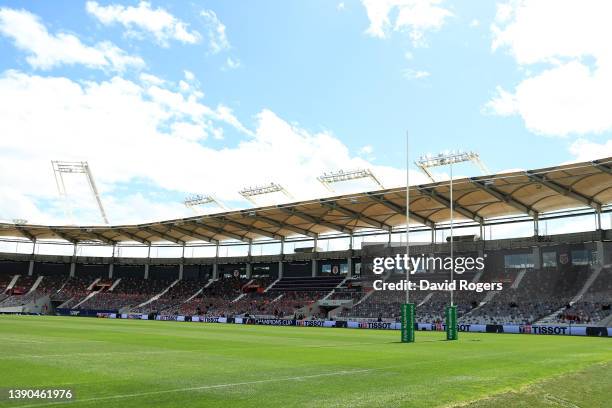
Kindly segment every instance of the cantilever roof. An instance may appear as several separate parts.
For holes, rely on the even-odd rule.
[[[318,234],[332,232],[351,233],[356,230],[367,229],[389,230],[393,227],[406,224],[406,188],[395,188],[266,207],[248,209],[138,225],[96,226],[57,226],[0,224],[0,236],[25,237],[29,239],[62,239],[73,242],[97,241],[109,244],[124,241],[134,241],[146,244],[161,241],[169,241],[180,245],[193,241],[205,241],[214,243],[225,240],[249,241],[264,238],[280,239],[291,236],[314,236]],[[597,209],[612,203],[612,158],[533,170],[453,180],[454,218],[484,223],[488,219],[521,214],[534,217],[547,212],[585,207]],[[450,219],[449,182],[441,182],[410,187],[410,222],[431,227]]]

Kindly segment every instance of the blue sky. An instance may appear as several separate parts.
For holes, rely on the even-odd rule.
[[[49,160],[89,160],[113,223],[191,215],[179,202],[188,193],[211,192],[234,208],[248,206],[235,192],[241,187],[281,181],[296,199],[325,194],[314,178],[322,172],[351,167],[371,167],[387,187],[400,184],[405,166],[404,133],[410,131],[414,155],[454,149],[477,150],[491,171],[534,168],[606,156],[611,152],[609,113],[583,108],[591,103],[606,104],[610,87],[609,52],[601,39],[610,25],[596,18],[607,11],[606,2],[541,2],[476,2],[431,0],[347,1],[212,1],[198,2],[23,2],[0,1],[0,90],[0,117],[0,124],[2,159],[0,219],[22,218],[42,222],[67,222],[54,185]],[[90,200],[77,210],[77,222],[98,222]],[[75,181],[73,193],[87,201],[82,182]],[[477,168],[462,166],[460,174],[479,175]],[[152,28],[146,13],[166,21]],[[577,33],[571,46],[565,38],[567,31]],[[556,15],[548,16],[546,7],[557,7]],[[357,184],[346,188],[363,189],[373,185]],[[546,17],[548,32],[540,30]]]

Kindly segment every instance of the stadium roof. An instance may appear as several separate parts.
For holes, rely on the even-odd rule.
[[[305,236],[314,237],[318,234],[334,232],[349,233],[364,229],[389,230],[393,227],[406,225],[406,190],[402,187],[293,203],[212,214],[180,219],[136,225],[96,226],[59,226],[25,225],[0,223],[0,236],[24,237],[31,240],[50,239],[61,239],[72,242],[95,241],[111,244],[124,241],[135,241],[145,244],[166,241],[181,245],[194,241],[204,241],[214,243],[225,240],[249,241],[264,238],[279,239],[291,236]],[[454,215],[457,220],[470,220],[480,224],[490,219],[520,214],[535,217],[548,212],[586,207],[598,210],[612,202],[612,157],[590,162],[577,163],[547,168],[454,180]],[[450,219],[449,183],[446,181],[410,187],[410,222],[431,227]]]

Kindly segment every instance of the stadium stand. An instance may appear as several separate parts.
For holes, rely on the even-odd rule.
[[[0,239],[7,247],[33,241],[51,245],[58,239],[74,244],[74,256],[36,254],[14,253],[0,253],[0,306],[33,304],[38,298],[50,297],[51,309],[65,312],[127,311],[173,315],[198,314],[209,316],[292,316],[396,320],[406,295],[401,291],[373,291],[365,256],[369,244],[391,250],[406,224],[406,189],[402,187],[266,207],[143,224],[120,226],[45,226],[0,222]],[[455,208],[457,227],[483,231],[502,225],[533,225],[533,235],[504,239],[484,239],[473,232],[453,241],[455,256],[488,255],[484,270],[455,277],[471,281],[504,283],[503,292],[454,291],[460,323],[559,323],[610,322],[612,232],[601,219],[612,211],[612,158],[607,158],[588,162],[455,180],[458,197]],[[414,243],[414,253],[448,255],[450,243],[436,234],[448,226],[450,201],[446,183],[431,183],[410,188],[412,230],[427,237],[431,233],[432,243]],[[115,257],[78,256],[77,246],[164,246],[183,245],[183,257],[177,258],[139,258]],[[419,290],[411,294],[418,322],[438,322],[449,299],[448,291]],[[562,223],[574,217],[594,217],[595,230],[544,236],[538,226],[544,220]],[[254,245],[293,246],[293,252],[254,256]],[[413,275],[415,279],[443,282],[449,274],[430,270]],[[339,239],[350,243],[345,250],[323,251],[317,246]],[[220,245],[247,250],[241,256],[219,256]],[[209,251],[208,257],[184,257],[186,245]],[[398,282],[403,276],[385,276],[387,282]],[[370,240],[370,235],[379,239],[378,244]],[[354,247],[354,239],[362,240]]]
[[[339,306],[336,318],[398,320],[401,303],[405,303],[405,293],[401,291],[372,291],[364,277],[354,276],[350,278],[336,275],[289,277],[260,276],[252,278],[229,276],[215,280],[201,279],[181,279],[172,287],[173,279],[145,279],[141,277],[108,278],[88,274],[72,277],[63,274],[49,275],[19,276],[11,290],[6,290],[14,275],[2,268],[0,275],[3,295],[0,299],[0,307],[19,306],[48,295],[56,306],[66,309],[119,311],[128,310],[135,312],[172,315],[236,316],[281,317],[322,316]],[[458,307],[459,321],[463,323],[530,324],[537,322],[565,324],[591,324],[603,321],[611,316],[612,267],[598,267],[593,263],[570,264],[534,268],[498,267],[490,265],[478,276],[473,272],[467,272],[460,277],[469,281],[505,282],[506,288],[500,292],[455,291],[454,300]],[[439,322],[443,320],[443,311],[449,300],[449,293],[441,291],[416,291],[411,294],[411,301],[417,305],[417,322]],[[432,272],[418,272],[411,279],[426,279],[431,282],[442,282],[448,279],[448,273]],[[490,256],[498,259],[497,265],[502,264],[508,250],[504,249],[504,242],[492,242],[498,251]],[[324,301],[344,301],[340,307],[336,302],[322,310],[315,307],[320,303],[324,305]],[[386,278],[387,282],[397,282],[405,277],[401,275],[393,275]],[[547,243],[549,252],[556,247]],[[37,280],[38,284],[35,290],[30,290]],[[161,293],[158,299],[150,300]],[[578,246],[588,246],[588,242]]]

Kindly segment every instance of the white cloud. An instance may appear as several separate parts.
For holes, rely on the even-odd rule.
[[[428,77],[431,75],[430,72],[422,70],[406,69],[403,72],[404,79],[405,78],[410,80],[414,80],[423,79]]]
[[[184,70],[184,75],[185,79],[189,81],[193,81],[195,78],[195,74],[192,72],[188,70]]]
[[[594,160],[612,156],[612,139],[602,143],[593,142],[582,138],[573,142],[569,147],[569,151],[574,157],[573,162],[581,162]]]
[[[600,133],[612,130],[612,118],[607,107],[612,106],[612,49],[609,45],[609,40],[612,36],[612,25],[609,20],[612,13],[612,3],[604,0],[540,0],[536,1],[520,0],[499,5],[495,23],[491,27],[493,35],[492,50],[506,49],[526,75],[511,92],[499,87],[496,96],[486,105],[492,112],[501,115],[519,115],[524,121],[527,128],[536,133],[559,136],[571,134]]]
[[[161,85],[165,83],[165,80],[162,79],[154,75],[146,73],[143,73],[139,75],[139,79],[143,82],[149,83],[150,84]]]
[[[202,127],[188,122],[176,122],[171,124],[172,135],[190,141],[197,141],[206,139],[208,135],[207,134]]]
[[[370,23],[366,33],[374,37],[381,38],[387,38],[390,30],[397,31],[407,31],[414,46],[425,45],[424,37],[426,32],[439,30],[444,24],[446,19],[452,15],[450,10],[442,6],[443,0],[361,0],[365,7]],[[395,22],[390,21],[395,15]]]
[[[226,27],[219,19],[214,11],[210,10],[203,10],[200,14],[208,27],[208,33],[209,47],[214,54],[230,48],[231,46],[226,34]]]
[[[374,154],[373,156],[374,150],[374,149],[372,145],[363,145],[358,151],[358,155],[366,160],[370,161],[374,161],[375,159]]]
[[[475,28],[480,26],[480,21],[477,19],[472,19],[470,22],[469,26],[472,28]]]
[[[149,82],[136,82],[116,77],[104,81],[79,83],[65,77],[44,77],[9,70],[0,76],[0,134],[11,136],[0,138],[0,203],[12,196],[31,201],[29,205],[4,208],[3,218],[21,217],[37,223],[64,218],[58,208],[42,211],[33,204],[58,198],[49,160],[87,160],[91,165],[112,223],[133,222],[190,215],[183,206],[166,199],[156,199],[155,195],[139,196],[137,191],[124,190],[137,179],[151,185],[150,191],[167,191],[185,193],[202,192],[214,194],[223,201],[236,202],[242,198],[236,193],[241,188],[273,181],[281,183],[298,199],[319,197],[327,193],[315,178],[323,172],[343,168],[371,168],[386,186],[402,185],[405,176],[403,170],[384,166],[374,166],[366,160],[351,155],[348,148],[330,132],[312,133],[289,123],[268,110],[262,110],[255,118],[256,124],[253,130],[247,129],[224,104],[211,108],[192,95],[177,92],[169,85],[156,85]],[[231,126],[243,132],[241,141],[235,146],[216,149],[205,145],[208,136],[221,137]],[[86,214],[76,222],[99,222],[94,203],[90,203]],[[423,175],[415,172],[413,181],[425,182]],[[375,187],[354,185],[354,191]]]
[[[201,38],[200,34],[195,30],[190,31],[188,25],[162,8],[153,9],[150,3],[142,0],[136,7],[132,6],[126,6],[114,4],[106,6],[102,6],[94,1],[88,1],[86,4],[86,11],[93,16],[104,25],[121,24],[127,29],[126,35],[133,37],[141,37],[146,33],[154,36],[157,42],[163,46],[168,46],[169,40],[174,40],[185,43],[194,44],[198,42]]]
[[[179,83],[179,87],[181,91],[186,92],[190,90],[190,85],[186,82],[182,80],[180,80]]]
[[[359,153],[363,155],[363,154],[368,155],[373,153],[373,147],[370,145],[366,145],[360,148]]]
[[[37,69],[50,69],[62,65],[68,65],[81,64],[91,68],[105,69],[115,71],[122,71],[129,67],[139,68],[144,66],[144,61],[139,57],[129,55],[124,51],[108,41],[100,42],[92,46],[84,45],[78,37],[72,34],[60,32],[55,34],[50,33],[37,16],[25,10],[16,10],[8,8],[0,8],[0,34],[12,39],[16,47],[28,53],[26,60],[33,67]]]
[[[339,11],[341,11],[345,10],[346,7],[344,2],[339,2],[337,5],[336,9]]]
[[[231,58],[232,57],[228,57],[226,61],[226,67],[229,69],[236,69],[240,67],[241,65],[241,64],[240,60]]]

